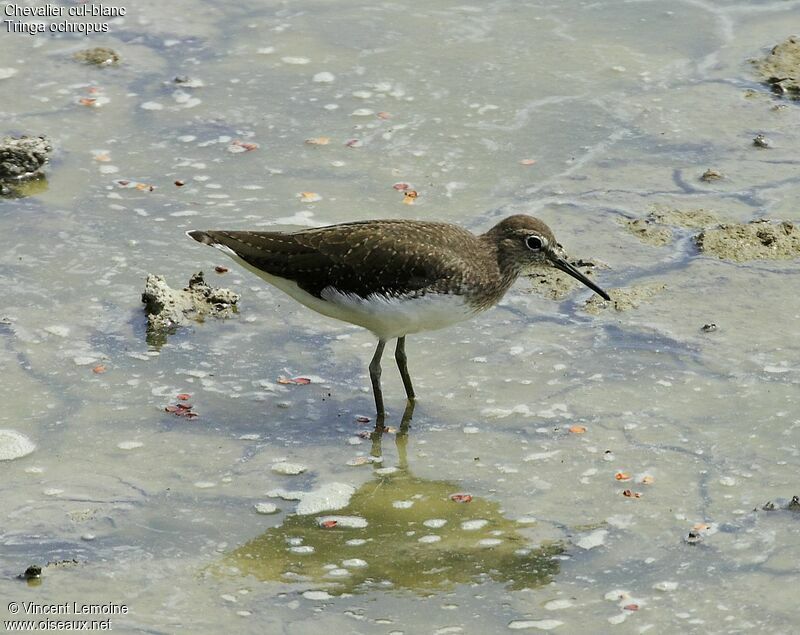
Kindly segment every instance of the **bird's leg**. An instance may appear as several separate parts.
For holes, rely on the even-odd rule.
[[[378,420],[382,423],[385,413],[382,393],[380,381],[381,373],[381,366],[380,364],[386,341],[381,339],[379,340],[373,357],[369,365],[370,377],[373,389],[374,396]]]
[[[397,338],[397,343],[395,351],[395,357],[409,402],[415,400],[415,394],[407,366],[407,357],[405,351],[405,336]]]
[[[373,458],[378,458],[382,456],[382,437],[386,429],[384,426],[384,418],[380,416],[377,419],[375,427],[370,436],[372,443],[370,454]]]

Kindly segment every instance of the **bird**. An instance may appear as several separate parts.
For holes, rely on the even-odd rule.
[[[552,231],[541,219],[520,213],[505,218],[478,236],[455,224],[409,219],[356,221],[290,232],[268,231],[191,230],[185,233],[195,241],[218,248],[253,273],[307,307],[323,315],[366,328],[379,340],[368,368],[378,420],[386,416],[381,385],[381,362],[387,342],[396,338],[395,358],[409,405],[414,403],[416,396],[407,365],[405,343],[407,335],[440,329],[470,318],[496,305],[523,272],[545,270],[553,267],[572,276],[606,300],[611,300],[607,293],[566,260]]]

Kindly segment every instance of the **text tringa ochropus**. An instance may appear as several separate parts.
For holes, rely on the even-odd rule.
[[[415,398],[404,349],[406,335],[445,327],[469,318],[495,305],[523,271],[553,266],[569,274],[609,301],[609,295],[558,254],[558,245],[552,232],[541,220],[525,215],[512,215],[479,236],[453,224],[407,220],[378,220],[347,223],[289,233],[252,231],[194,230],[186,233],[195,240],[220,249],[265,280],[316,312],[367,328],[375,334],[379,342],[369,367],[378,417],[385,415],[380,381],[382,356],[386,342],[397,337],[395,357],[409,401]]]

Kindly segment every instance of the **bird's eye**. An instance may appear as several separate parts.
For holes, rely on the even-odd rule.
[[[533,251],[537,251],[541,249],[544,245],[543,239],[538,236],[532,235],[525,238],[525,243],[528,248]]]

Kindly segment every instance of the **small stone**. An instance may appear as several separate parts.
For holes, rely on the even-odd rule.
[[[117,444],[117,448],[124,450],[130,450],[139,448],[144,446],[143,442],[135,441],[124,441]]]
[[[297,554],[310,554],[314,553],[315,549],[312,545],[299,545],[295,546],[289,547],[289,552]]]
[[[678,583],[670,581],[664,581],[653,584],[653,588],[657,590],[667,592],[676,590],[678,587]]]
[[[14,430],[6,429],[0,430],[0,461],[20,458],[32,453],[36,448],[35,444],[26,436]]]
[[[287,462],[279,462],[272,465],[272,471],[278,474],[289,475],[296,475],[301,474],[307,470],[306,466],[300,464]]]
[[[603,545],[608,534],[608,531],[604,529],[599,529],[581,538],[574,544],[582,549],[589,550],[599,546]]]
[[[723,177],[722,173],[714,169],[708,169],[701,175],[700,180],[707,182],[710,182],[722,179]]]
[[[700,532],[695,530],[690,530],[685,539],[686,543],[691,545],[698,544],[703,540],[702,536]]]
[[[543,607],[547,610],[560,610],[572,607],[573,603],[567,599],[562,599],[560,600],[552,600],[546,603]]]
[[[753,145],[760,148],[770,148],[771,142],[762,134],[758,134],[753,140]]]
[[[254,504],[254,508],[257,513],[266,515],[271,514],[277,513],[280,509],[275,505],[268,502],[262,502]]]
[[[715,332],[718,328],[716,324],[714,323],[706,323],[708,324],[704,324],[701,328],[701,331],[707,333]]]
[[[461,528],[466,531],[475,531],[480,529],[484,527],[489,522],[484,519],[477,519],[473,520],[465,521],[461,523]]]
[[[76,52],[73,56],[76,61],[99,66],[107,66],[118,63],[120,59],[119,55],[112,49],[103,47],[96,47]]]
[[[547,631],[552,630],[563,624],[563,622],[556,620],[515,620],[508,623],[508,628],[512,630],[534,629]]]

